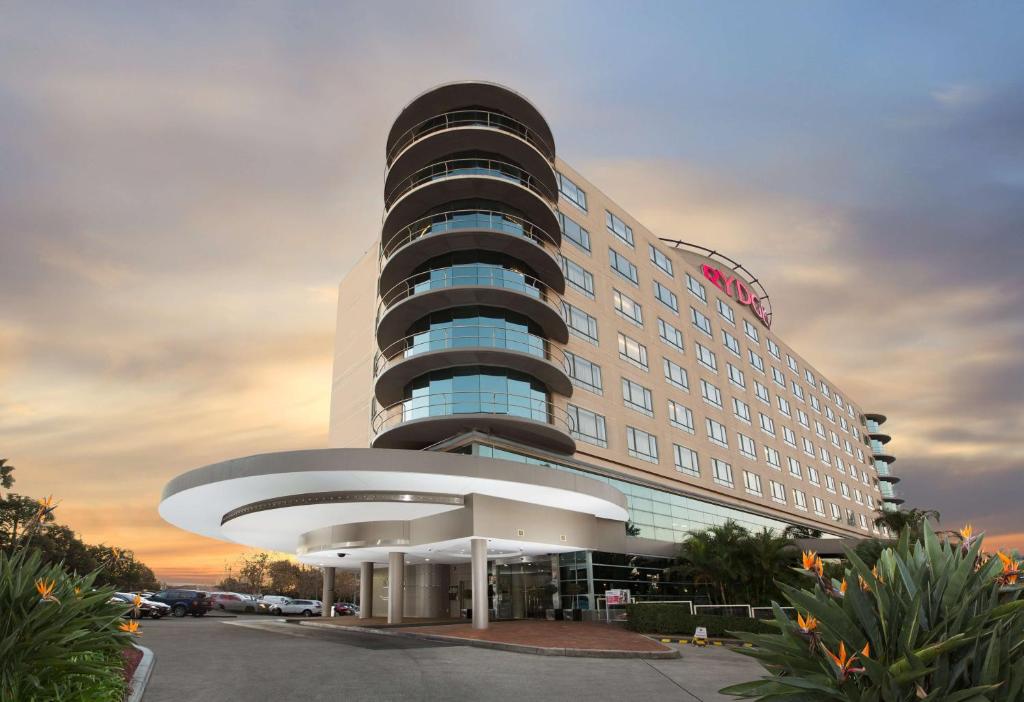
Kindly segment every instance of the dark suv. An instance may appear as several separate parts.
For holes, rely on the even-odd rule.
[[[212,609],[212,604],[204,591],[177,589],[169,589],[158,592],[149,598],[154,601],[164,603],[171,607],[171,613],[177,617],[183,617],[187,614],[191,614],[196,617],[202,616]]]

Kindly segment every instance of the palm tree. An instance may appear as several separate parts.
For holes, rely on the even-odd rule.
[[[720,604],[728,604],[730,595],[736,597],[745,590],[750,572],[745,544],[749,536],[748,531],[731,519],[722,524],[692,531],[680,545],[676,565],[670,568],[670,572],[690,578],[697,584],[716,586],[721,600]]]
[[[905,529],[911,529],[911,538],[919,538],[926,520],[933,519],[939,523],[941,514],[936,510],[912,508],[908,510],[888,511],[880,510],[874,521],[875,526],[886,527],[894,534],[898,535]]]
[[[777,580],[785,581],[794,580],[797,576],[790,568],[798,562],[799,550],[795,543],[785,532],[780,535],[775,531],[766,527],[759,532],[748,535],[745,542],[749,567],[751,587],[747,601],[753,603],[766,603],[773,599],[781,599],[781,594],[775,584]]]

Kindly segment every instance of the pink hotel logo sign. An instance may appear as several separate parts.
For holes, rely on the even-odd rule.
[[[701,269],[703,275],[717,287],[731,297],[735,298],[739,303],[749,306],[755,314],[766,326],[770,328],[770,321],[766,311],[762,306],[758,298],[745,283],[734,276],[727,275],[720,270],[703,263]]]

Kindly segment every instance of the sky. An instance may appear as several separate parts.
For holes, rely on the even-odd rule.
[[[947,529],[971,520],[993,546],[1024,547],[1024,6],[1018,3],[742,2],[720,3],[479,2],[111,3],[10,2],[0,6],[0,455],[16,465],[16,492],[59,499],[58,517],[87,541],[125,546],[170,582],[213,582],[244,551],[164,524],[156,512],[162,485],[180,472],[235,456],[326,445],[337,283],[380,233],[386,128],[411,97],[440,82],[478,78],[510,85],[537,104],[553,128],[559,154],[656,234],[716,247],[756,271],[772,295],[775,331],[861,406],[887,414],[907,505],[938,509]]]

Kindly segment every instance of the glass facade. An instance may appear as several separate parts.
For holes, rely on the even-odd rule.
[[[504,414],[546,422],[550,422],[550,408],[547,391],[543,384],[527,375],[500,368],[468,366],[429,373],[414,380],[406,387],[403,405],[402,422],[427,417],[477,413]]]
[[[529,354],[544,358],[548,356],[548,343],[543,337],[539,326],[524,316],[510,311],[494,308],[468,306],[436,312],[420,320],[410,328],[411,335],[406,341],[405,357],[432,351],[464,347],[479,347],[502,348]]]
[[[435,258],[420,267],[413,277],[411,294],[416,294],[436,289],[458,286],[482,286],[512,289],[536,298],[543,298],[541,285],[520,261],[507,256],[482,252],[459,252]]]

